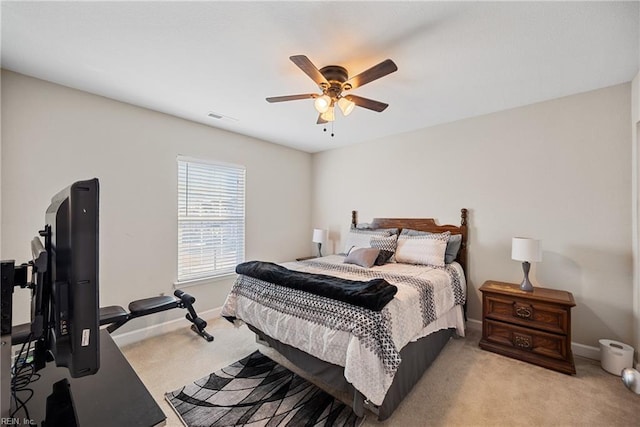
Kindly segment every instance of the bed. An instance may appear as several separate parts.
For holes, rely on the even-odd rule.
[[[381,421],[389,417],[435,359],[452,335],[464,336],[464,322],[466,299],[467,235],[467,209],[461,209],[461,225],[438,225],[433,218],[376,218],[369,224],[358,224],[356,211],[352,212],[351,225],[342,254],[279,264],[251,262],[238,266],[239,275],[222,309],[222,315],[237,324],[246,324],[259,338],[295,365],[324,384],[333,392],[349,396],[355,413],[362,416],[365,408],[373,412]],[[360,259],[376,253],[376,266]],[[395,238],[396,251],[389,256],[387,244]],[[424,262],[424,244],[435,251]],[[335,296],[332,289],[347,289],[344,295]],[[307,287],[298,286],[299,280],[312,279]],[[255,274],[255,268],[266,268],[267,274]],[[356,293],[350,291],[352,285],[358,286]]]

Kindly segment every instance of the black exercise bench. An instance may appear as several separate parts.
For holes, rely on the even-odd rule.
[[[198,316],[193,306],[196,298],[180,290],[176,290],[173,296],[158,296],[134,301],[129,304],[129,313],[122,306],[109,306],[100,308],[100,315],[99,322],[100,326],[108,325],[106,330],[111,333],[132,319],[176,308],[183,308],[189,310],[185,317],[192,323],[191,329],[210,343],[215,338],[205,331],[207,323]],[[12,345],[22,344],[30,340],[31,334],[31,323],[27,323],[18,325],[12,327]]]
[[[199,317],[193,307],[195,301],[194,297],[180,290],[176,290],[173,296],[159,296],[133,301],[128,305],[129,313],[122,306],[109,306],[100,308],[100,326],[108,325],[106,329],[110,334],[132,319],[176,308],[182,308],[187,309],[186,319],[192,323],[191,329],[210,343],[215,338],[205,331],[207,324],[204,320]]]

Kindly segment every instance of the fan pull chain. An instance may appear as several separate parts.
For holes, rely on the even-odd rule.
[[[334,123],[332,120],[331,125],[331,137],[334,137],[335,136],[334,131]],[[324,132],[327,132],[327,128],[325,124],[325,127],[323,129]]]

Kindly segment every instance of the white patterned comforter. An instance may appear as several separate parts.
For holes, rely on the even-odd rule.
[[[375,405],[381,405],[401,361],[399,352],[408,343],[437,330],[452,326],[449,322],[435,321],[452,311],[455,306],[463,304],[466,297],[466,286],[460,265],[456,263],[440,268],[396,263],[390,263],[368,269],[343,263],[344,256],[333,255],[300,262],[282,263],[287,269],[320,274],[328,274],[347,279],[363,281],[381,277],[399,288],[393,299],[380,313],[328,298],[281,286],[242,275],[238,277],[222,309],[222,316],[236,318],[236,324],[249,323],[271,337],[304,351],[320,359],[344,367],[345,378]],[[456,321],[459,335],[464,336],[463,325]]]

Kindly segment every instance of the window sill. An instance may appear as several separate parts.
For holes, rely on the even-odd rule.
[[[174,289],[185,288],[195,286],[212,284],[212,283],[231,279],[236,277],[238,275],[235,273],[229,273],[222,275],[190,280],[178,282],[174,282],[173,285]]]

